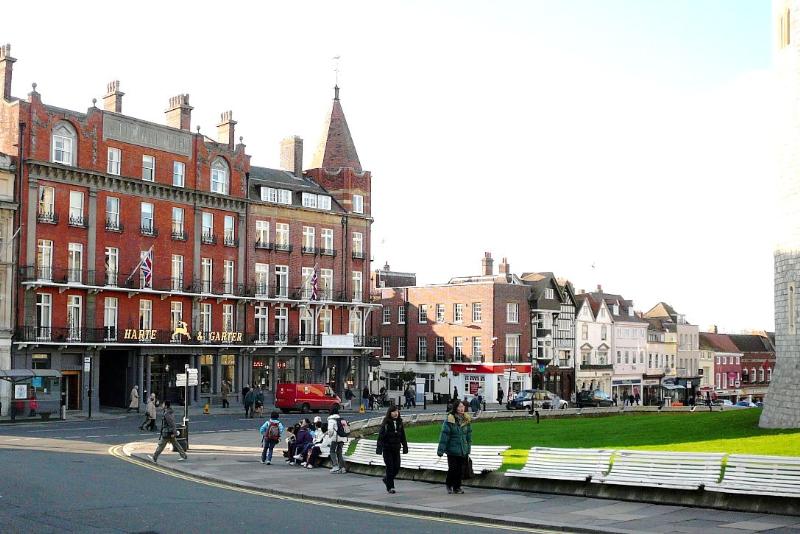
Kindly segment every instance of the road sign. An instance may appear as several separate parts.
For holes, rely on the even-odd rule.
[[[189,368],[185,370],[187,371],[188,383],[189,386],[197,386],[199,383],[199,374],[198,369]]]
[[[89,356],[85,356],[84,359],[84,370],[85,372],[89,372],[90,371],[91,363],[91,359]]]
[[[177,374],[176,377],[176,386],[179,387],[183,387],[187,385],[187,375],[185,374]]]

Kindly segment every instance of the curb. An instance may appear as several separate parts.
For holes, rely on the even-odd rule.
[[[583,526],[561,525],[539,521],[535,524],[514,520],[484,516],[457,511],[437,511],[410,504],[398,505],[372,503],[352,500],[346,498],[311,495],[268,488],[262,488],[254,485],[226,480],[212,475],[192,473],[163,464],[159,464],[134,455],[132,448],[137,443],[130,443],[122,446],[122,451],[131,461],[145,465],[154,465],[174,473],[234,488],[251,491],[256,491],[264,495],[280,498],[287,498],[331,505],[341,505],[369,511],[401,513],[419,517],[441,520],[446,519],[471,522],[485,526],[503,526],[527,530],[547,530],[561,532],[626,534],[632,531],[599,527],[588,528]]]

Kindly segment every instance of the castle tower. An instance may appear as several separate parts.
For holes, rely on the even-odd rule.
[[[800,288],[800,34],[796,30],[800,25],[800,0],[773,0],[773,32],[774,63],[778,90],[777,101],[777,138],[780,144],[779,149],[777,196],[778,200],[777,241],[774,256],[774,287],[776,350],[776,364],[759,425],[766,428],[800,428],[800,412],[797,408],[800,396],[797,384],[800,379],[800,328],[797,324],[800,312],[800,303],[797,293]]]

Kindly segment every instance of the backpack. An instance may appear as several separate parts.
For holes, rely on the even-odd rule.
[[[338,422],[336,432],[337,432],[337,436],[342,437],[347,437],[350,433],[350,429],[349,425],[346,420],[340,418]]]
[[[280,441],[280,429],[279,424],[274,422],[270,422],[265,434],[265,438],[267,441],[276,442]]]

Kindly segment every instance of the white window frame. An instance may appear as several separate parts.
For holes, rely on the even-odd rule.
[[[173,174],[172,185],[176,187],[185,187],[185,163],[178,161],[173,161]]]
[[[206,293],[211,293],[212,289],[213,271],[213,258],[201,258],[201,292]]]
[[[454,351],[453,358],[454,356],[454,361],[459,362],[463,360],[463,336],[455,336],[453,339],[453,347]]]
[[[229,194],[230,173],[228,164],[222,157],[218,157],[212,162],[210,174],[210,180],[211,192],[225,195]]]
[[[37,340],[51,340],[52,320],[52,294],[48,293],[37,293],[36,300],[36,334]]]
[[[398,358],[406,358],[407,354],[407,352],[406,339],[402,336],[398,338]]]
[[[206,339],[208,338],[207,334],[212,331],[213,326],[213,316],[212,305],[209,303],[201,303],[200,314],[200,330],[204,335]]]
[[[477,323],[482,322],[482,302],[472,302],[472,322]]]
[[[418,323],[421,324],[426,324],[428,321],[427,305],[425,304],[419,304],[418,309]]]
[[[104,341],[116,341],[117,337],[118,311],[118,297],[105,297],[104,302],[104,321],[103,325],[104,329]]]
[[[363,298],[363,275],[361,271],[352,271],[352,300],[355,302],[361,302]]]
[[[223,309],[222,316],[223,320],[222,325],[222,332],[234,332],[236,328],[235,321],[235,309],[233,304],[223,304]]]
[[[363,195],[353,194],[352,197],[352,207],[354,213],[363,214],[364,212],[364,199]]]
[[[170,301],[170,325],[173,332],[179,327],[178,323],[183,322],[183,303],[179,301]]]
[[[322,287],[321,298],[324,300],[332,300],[333,296],[334,286],[333,269],[320,269],[321,289]]]
[[[139,328],[143,330],[148,330],[152,329],[152,300],[146,299],[140,299],[139,304]]]
[[[288,340],[288,326],[289,322],[288,317],[288,309],[284,307],[277,307],[274,311],[276,343],[286,343]]]
[[[349,314],[348,329],[348,333],[358,337],[362,336],[363,329],[362,318],[361,310],[356,309],[352,309]]]
[[[105,285],[110,286],[117,286],[119,281],[119,249],[115,247],[105,247]]]
[[[67,283],[82,283],[82,267],[83,245],[82,243],[68,243],[68,260]]]
[[[68,341],[81,341],[82,315],[82,297],[79,295],[67,295],[67,309],[66,324],[68,333],[67,338]]]
[[[332,335],[332,310],[328,308],[324,308],[319,311],[318,324],[319,322],[319,328],[318,333],[325,335]]]
[[[53,241],[49,240],[39,239],[37,245],[37,260],[36,267],[38,280],[52,280],[53,276],[52,261],[53,263]]]
[[[453,306],[453,319],[454,323],[463,323],[463,303],[455,303]]]
[[[445,305],[441,303],[437,303],[435,306],[435,319],[436,323],[445,323]]]
[[[140,207],[140,228],[143,233],[150,235],[154,234],[154,204],[147,202],[141,202]]]
[[[506,361],[514,363],[519,361],[520,351],[520,334],[506,334],[505,344],[506,343],[505,349]]]
[[[51,161],[57,163],[70,166],[74,166],[76,161],[76,154],[77,134],[73,126],[67,122],[59,122],[53,129],[51,140]]]
[[[506,322],[512,324],[519,324],[519,303],[507,303],[506,308]]]
[[[321,246],[322,250],[326,252],[334,251],[334,233],[333,229],[325,228],[321,228],[321,237],[322,241]]]
[[[269,264],[265,263],[256,263],[254,268],[256,289],[256,295],[268,295],[269,291]]]
[[[172,234],[176,236],[185,236],[184,227],[184,208],[178,207],[172,207]]]
[[[171,261],[171,287],[173,291],[183,291],[184,267],[184,255],[172,254]]]
[[[327,195],[317,195],[317,208],[330,211],[332,203],[331,202],[331,197]]]
[[[286,265],[275,265],[274,272],[275,270],[275,296],[281,298],[288,298],[289,274],[289,267]]]
[[[255,343],[268,343],[269,330],[268,326],[269,320],[269,306],[256,305],[255,308],[254,318],[256,338]]]
[[[106,226],[117,229],[120,228],[120,198],[110,196],[106,198]]]
[[[223,294],[233,294],[235,277],[235,264],[234,260],[229,260],[225,259],[223,265]]]
[[[214,240],[214,214],[210,212],[203,211],[201,215],[201,241],[208,243]]]
[[[155,182],[155,169],[156,161],[155,156],[145,154],[142,157],[142,181]]]
[[[472,357],[474,361],[483,357],[482,346],[482,340],[481,336],[472,336]]]
[[[275,236],[276,234],[275,243],[277,245],[281,245],[285,246],[290,244],[290,225],[287,223],[275,223]]]
[[[303,226],[303,242],[302,246],[304,250],[313,251],[315,248],[315,235],[316,237],[315,227],[311,226]]]
[[[406,320],[406,309],[404,304],[400,304],[402,305],[398,305],[398,324],[405,324]]]
[[[121,172],[121,150],[118,148],[108,147],[107,156],[107,173],[110,174],[119,176]]]
[[[545,298],[551,300],[555,298],[554,292],[554,288],[545,288],[544,296]]]
[[[391,324],[391,309],[389,306],[385,306],[383,310],[382,317],[382,324]]]
[[[85,224],[86,219],[84,217],[84,195],[82,191],[78,191],[70,190],[69,195],[69,223],[73,225],[77,225],[81,226]]]
[[[317,208],[317,195],[312,193],[302,192],[302,206],[309,208]]]
[[[363,254],[364,250],[363,243],[364,242],[363,238],[363,234],[359,232],[352,232],[352,239],[353,253],[358,254]]]
[[[55,188],[51,186],[39,186],[39,192],[38,215],[54,219],[55,213],[54,207],[55,195]]]
[[[256,243],[264,247],[266,247],[270,243],[269,238],[269,221],[261,220],[257,220],[255,225],[256,239]]]
[[[224,244],[231,246],[235,243],[236,232],[235,229],[236,223],[234,215],[224,215],[224,229],[223,240]]]

